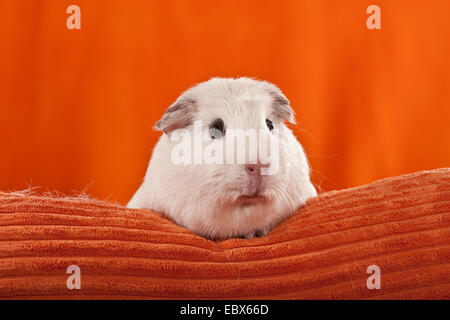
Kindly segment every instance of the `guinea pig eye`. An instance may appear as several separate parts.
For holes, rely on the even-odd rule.
[[[221,137],[225,135],[225,132],[224,123],[222,119],[215,119],[210,126],[209,131],[212,139],[220,138]]]
[[[272,131],[274,127],[272,121],[268,119],[266,119],[266,124],[269,130]]]

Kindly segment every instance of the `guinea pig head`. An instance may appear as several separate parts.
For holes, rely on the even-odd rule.
[[[156,128],[164,132],[154,152],[146,177],[154,184],[159,183],[160,190],[171,190],[173,196],[169,204],[165,205],[154,196],[155,207],[179,223],[199,234],[211,238],[226,238],[236,236],[251,236],[257,232],[265,233],[282,219],[302,206],[308,198],[317,194],[309,179],[309,167],[303,148],[283,121],[294,123],[294,113],[287,99],[278,87],[267,82],[244,78],[232,79],[214,78],[190,89],[183,93],[156,124]],[[156,156],[157,151],[165,156]],[[162,166],[171,169],[161,170]],[[159,179],[151,179],[152,175]]]

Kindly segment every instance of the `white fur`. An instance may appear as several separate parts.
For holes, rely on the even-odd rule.
[[[251,182],[243,164],[206,164],[174,165],[171,160],[171,151],[176,142],[171,141],[167,134],[163,134],[156,145],[143,182],[128,204],[129,208],[147,208],[163,214],[199,235],[213,239],[223,239],[233,237],[252,237],[256,234],[265,234],[282,220],[291,215],[304,205],[308,198],[316,196],[316,191],[310,180],[308,163],[303,148],[280,118],[277,122],[272,116],[272,97],[268,94],[268,90],[279,89],[270,83],[246,78],[231,79],[213,78],[186,91],[182,96],[193,97],[196,101],[197,111],[193,118],[208,123],[220,117],[228,128],[256,129],[265,128],[270,135],[265,122],[265,118],[271,118],[275,126],[279,131],[279,171],[274,175],[262,176],[260,195],[264,197],[264,201],[253,203],[244,203],[238,198],[249,193]],[[204,141],[204,145],[215,142],[212,141]]]

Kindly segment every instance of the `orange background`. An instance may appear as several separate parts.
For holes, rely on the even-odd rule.
[[[32,1],[2,0],[0,4],[0,133],[1,137],[0,190],[21,190],[29,184],[70,194],[88,187],[88,193],[97,198],[115,200],[124,203],[131,197],[144,175],[152,148],[160,134],[151,128],[178,95],[190,86],[214,76],[252,76],[274,82],[285,92],[297,114],[296,134],[308,153],[314,173],[314,182],[324,190],[337,189],[365,184],[376,179],[419,170],[450,166],[450,0],[345,1],[291,0],[284,1],[240,0],[215,1],[207,0],[164,1],[58,0]],[[382,30],[368,30],[366,9],[371,3],[381,6]],[[81,6],[81,30],[68,30],[66,9],[71,3]]]

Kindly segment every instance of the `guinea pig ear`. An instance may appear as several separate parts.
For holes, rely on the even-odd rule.
[[[275,116],[285,120],[295,125],[295,121],[294,112],[290,106],[290,102],[289,101],[281,91],[277,88],[277,90],[273,91],[271,91],[271,95],[273,98],[273,113]]]
[[[195,100],[190,98],[180,98],[168,108],[163,116],[160,120],[156,122],[155,127],[156,129],[164,131],[164,133],[168,134],[174,130],[187,127],[193,123],[193,115],[196,108]]]

